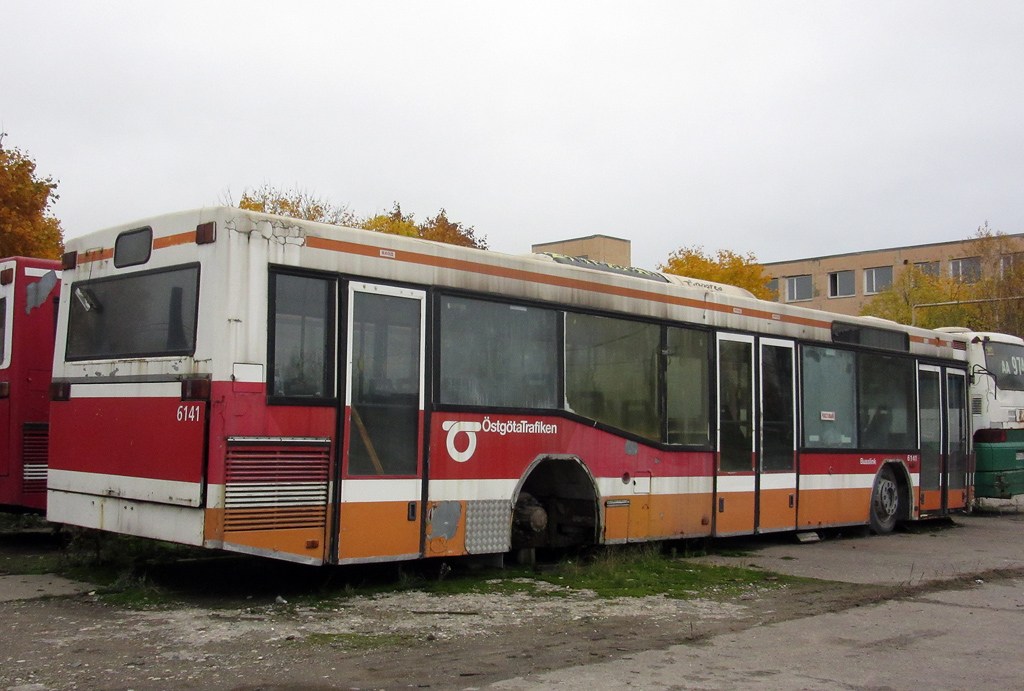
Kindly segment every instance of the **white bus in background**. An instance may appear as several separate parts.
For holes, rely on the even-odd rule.
[[[970,382],[970,403],[976,460],[974,485],[977,504],[980,508],[1004,508],[1024,506],[1024,339],[1011,335],[989,332],[973,332],[967,329],[950,327],[937,330],[968,337],[968,355]]]

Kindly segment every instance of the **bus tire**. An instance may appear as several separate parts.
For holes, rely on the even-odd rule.
[[[893,531],[902,511],[902,499],[899,486],[893,471],[890,466],[884,466],[876,476],[872,491],[869,518],[870,529],[874,534],[881,535],[889,534]]]

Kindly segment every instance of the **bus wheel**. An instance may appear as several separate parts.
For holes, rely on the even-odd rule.
[[[895,475],[889,466],[884,466],[876,477],[872,491],[869,521],[871,531],[881,536],[892,532],[900,515],[901,509],[901,497]]]

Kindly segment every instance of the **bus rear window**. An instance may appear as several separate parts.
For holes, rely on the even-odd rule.
[[[1024,346],[1016,344],[987,341],[984,345],[986,368],[995,377],[998,388],[1005,390],[1024,391]]]
[[[115,241],[114,256],[115,267],[120,268],[142,264],[148,262],[152,248],[152,228],[146,227],[139,229],[125,232],[120,234]]]
[[[199,265],[190,265],[170,269],[74,283],[71,288],[66,361],[80,360],[183,355],[194,353],[198,299]]]

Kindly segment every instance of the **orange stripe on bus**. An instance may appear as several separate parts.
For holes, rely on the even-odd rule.
[[[953,341],[944,341],[940,338],[916,336],[912,335],[909,337],[912,342],[922,343],[927,345],[931,345],[933,344],[940,347],[953,347]]]
[[[608,285],[579,279],[562,277],[524,270],[480,264],[471,261],[426,255],[399,250],[391,250],[343,241],[316,237],[306,237],[306,244],[313,248],[379,258],[386,258],[397,261],[530,282],[539,283],[571,289],[578,289],[618,296],[659,302],[698,309],[706,309],[719,312],[734,314],[734,307],[695,299],[647,292],[639,289]],[[743,308],[743,315],[805,326],[829,329],[832,322],[806,318],[789,316],[762,310]]]
[[[89,251],[79,254],[77,259],[78,263],[84,263],[109,259],[113,256],[113,248],[108,249],[101,249]]]
[[[161,249],[174,246],[191,243],[195,242],[196,236],[196,231],[191,231],[183,233],[153,239],[153,249]]]

